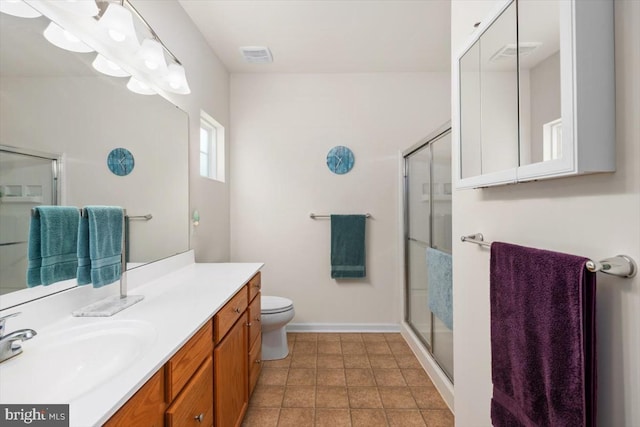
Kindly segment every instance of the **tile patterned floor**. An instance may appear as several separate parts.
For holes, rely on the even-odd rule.
[[[394,426],[453,427],[454,417],[400,334],[364,333],[288,333],[290,352],[286,359],[265,362],[243,423],[243,427],[325,427],[361,427]]]

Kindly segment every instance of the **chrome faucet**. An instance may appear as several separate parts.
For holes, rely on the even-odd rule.
[[[6,319],[17,316],[21,312],[16,312],[0,318],[0,363],[23,352],[21,342],[27,340],[37,335],[36,331],[29,329],[22,329],[6,334],[4,334]]]

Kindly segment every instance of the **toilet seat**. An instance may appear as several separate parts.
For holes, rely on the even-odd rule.
[[[285,312],[293,309],[293,301],[287,298],[280,297],[274,296],[261,296],[261,314],[275,314]]]

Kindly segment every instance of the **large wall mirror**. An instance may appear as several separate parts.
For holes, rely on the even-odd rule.
[[[39,204],[57,203],[71,206],[100,205],[116,205],[125,207],[129,216],[151,215],[151,219],[132,220],[129,224],[129,246],[128,269],[189,250],[188,165],[188,115],[160,96],[146,96],[133,93],[126,88],[126,79],[107,76],[97,72],[90,66],[96,53],[74,53],[54,47],[42,35],[50,20],[43,17],[26,19],[0,13],[0,144],[2,148],[0,163],[0,295],[17,291],[40,296],[44,290],[25,289],[25,280],[28,228],[31,208]],[[135,161],[134,171],[124,177],[111,172],[107,165],[107,156],[114,148],[125,148],[133,154]],[[60,166],[58,176],[52,175],[52,162]]]
[[[482,24],[463,49],[454,66],[454,75],[458,82],[459,96],[454,102],[458,106],[459,118],[458,132],[459,162],[458,188],[471,188],[582,174],[615,171],[615,101],[613,47],[613,2],[609,0],[586,1],[568,0],[505,0]]]

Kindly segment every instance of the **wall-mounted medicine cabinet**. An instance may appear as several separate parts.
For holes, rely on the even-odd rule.
[[[454,64],[454,77],[457,81],[457,98],[453,100],[459,112],[458,131],[459,175],[456,181],[458,188],[473,188],[591,173],[615,171],[615,100],[613,0],[508,0],[485,19],[464,47]]]

